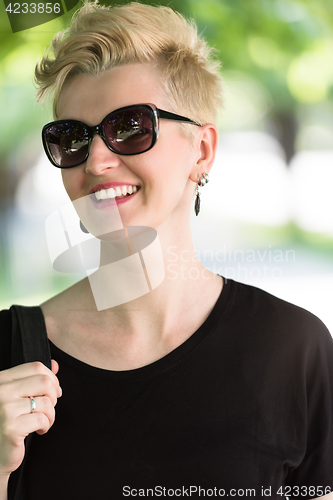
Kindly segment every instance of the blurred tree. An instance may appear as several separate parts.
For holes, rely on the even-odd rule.
[[[234,70],[245,73],[262,84],[270,94],[272,103],[270,114],[273,131],[283,145],[288,161],[294,153],[297,128],[297,110],[300,105],[315,104],[332,98],[333,78],[332,60],[333,46],[333,3],[325,0],[218,0],[158,0],[159,4],[168,5],[196,20],[199,30],[216,49],[226,71]],[[55,33],[67,25],[74,10],[47,24],[17,33],[11,33],[4,5],[0,3],[0,104],[7,119],[0,124],[0,134],[2,138],[0,153],[4,159],[6,151],[14,146],[17,139],[17,129],[22,131],[41,127],[41,114],[39,109],[31,105],[32,98],[31,87],[34,64]],[[100,3],[114,4],[106,0]],[[117,4],[128,3],[121,0]]]
[[[267,92],[270,104],[267,109],[269,129],[281,141],[288,161],[295,153],[295,140],[299,125],[299,116],[304,116],[303,111],[314,107],[323,110],[333,98],[333,1],[326,0],[141,0],[145,3],[167,5],[194,19],[208,42],[215,47],[217,56],[221,59],[225,76],[235,73],[246,76]],[[50,107],[43,111],[34,101],[33,75],[36,62],[57,32],[67,26],[76,7],[63,16],[43,25],[12,34],[4,3],[0,1],[0,108],[1,112],[0,129],[0,241],[0,277],[4,276],[4,267],[1,263],[1,250],[4,254],[6,245],[4,228],[9,205],[13,202],[15,190],[21,175],[30,168],[39,153],[33,138],[40,137],[41,126],[51,117]],[[127,0],[100,0],[101,3],[119,4],[127,3]],[[18,161],[15,157],[20,142],[25,138],[25,142]],[[235,116],[233,127],[242,127]],[[30,143],[33,153],[27,150]],[[244,93],[250,90],[249,86],[245,87]],[[332,124],[332,117],[326,122]],[[251,123],[252,128],[259,123]]]
[[[274,125],[274,131],[284,148],[288,162],[295,152],[295,140],[298,127],[296,111],[300,104],[316,103],[327,99],[333,87],[333,3],[320,0],[313,2],[308,0],[210,0],[203,2],[192,0],[180,3],[175,0],[171,3],[188,15],[194,16],[199,27],[209,41],[218,51],[225,70],[237,70],[250,75],[262,84],[272,97],[272,105],[270,117]]]

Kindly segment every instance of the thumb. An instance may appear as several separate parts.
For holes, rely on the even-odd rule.
[[[56,374],[57,373],[59,369],[59,365],[56,360],[52,359],[51,362],[51,369],[54,374]]]

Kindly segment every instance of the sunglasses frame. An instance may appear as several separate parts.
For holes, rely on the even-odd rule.
[[[144,153],[150,150],[155,145],[159,135],[159,119],[164,119],[192,124],[200,127],[200,124],[186,117],[157,108],[154,104],[136,104],[119,108],[107,114],[99,124],[95,126],[89,126],[82,121],[69,119],[51,122],[45,125],[42,130],[42,141],[45,152],[49,160],[55,167],[63,169],[73,168],[80,165],[86,161],[89,155],[92,140],[95,134],[97,134],[101,137],[108,148],[110,150],[114,153],[123,156],[132,156]],[[109,144],[104,132],[104,122],[113,114],[124,110],[142,108],[148,109],[151,117],[153,126],[152,135],[152,141],[150,146],[143,151],[136,153],[121,153],[117,151]],[[88,133],[88,146],[87,153],[84,159],[77,164],[65,167],[58,165],[53,159],[53,158],[46,140],[46,131],[52,126],[64,123],[72,123],[84,125]]]

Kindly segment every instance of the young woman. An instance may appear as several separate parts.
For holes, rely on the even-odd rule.
[[[52,354],[52,372],[39,362],[10,367],[11,327],[10,311],[0,312],[0,500],[5,500],[13,472],[19,468],[25,453],[24,438],[35,431],[24,472],[24,492],[26,499],[121,498],[128,496],[174,496],[198,498],[204,496],[300,497],[309,498],[328,496],[333,488],[333,349],[331,336],[321,322],[309,313],[253,287],[226,280],[206,269],[199,261],[187,258],[194,253],[189,218],[198,189],[207,182],[217,146],[216,111],[222,101],[219,71],[204,40],[197,35],[195,27],[169,8],[133,3],[111,9],[87,2],[76,16],[67,36],[58,35],[53,42],[55,57],[45,56],[36,69],[40,98],[54,90],[54,121],[43,128],[44,148],[53,165],[61,169],[64,186],[74,206],[86,199],[82,229],[94,233],[94,220],[112,220],[119,214],[127,241],[129,228],[153,228],[157,233],[162,255],[164,279],[145,293],[112,307],[98,307],[92,282],[87,278],[40,305]],[[123,282],[100,266],[97,285],[99,296],[116,295]],[[118,245],[104,234],[94,234],[101,239],[101,257],[106,263]],[[124,277],[129,292],[136,287],[135,275],[126,270]]]

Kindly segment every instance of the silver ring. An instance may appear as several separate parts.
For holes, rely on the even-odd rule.
[[[29,396],[31,404],[31,413],[34,413],[36,410],[36,403],[34,398],[30,396]]]

